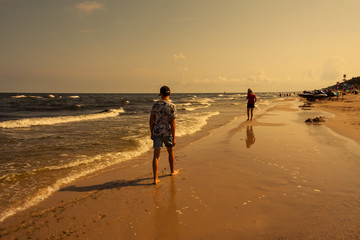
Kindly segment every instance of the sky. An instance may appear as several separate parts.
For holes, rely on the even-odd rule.
[[[244,92],[250,87],[256,92],[277,92],[311,90],[329,86],[343,80],[343,73],[349,79],[360,75],[360,16],[357,12],[360,8],[360,1],[355,0],[156,0],[0,0],[0,92],[123,93],[157,93],[162,85],[168,85],[174,93],[223,92]]]

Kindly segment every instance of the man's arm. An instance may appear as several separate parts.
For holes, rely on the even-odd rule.
[[[151,112],[149,123],[149,125],[151,133],[151,139],[153,139],[153,134],[154,120],[154,116]]]
[[[175,135],[176,127],[175,118],[171,118],[170,123],[171,128],[171,132],[173,139],[173,146],[175,146],[176,142]]]

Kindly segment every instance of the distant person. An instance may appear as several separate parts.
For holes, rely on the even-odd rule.
[[[251,120],[253,119],[253,111],[255,107],[255,102],[257,101],[257,97],[256,96],[250,88],[248,90],[247,100],[248,98],[247,107],[247,118],[248,116],[247,120]],[[251,119],[249,117],[251,111]]]
[[[175,126],[176,110],[176,106],[170,100],[170,88],[166,86],[160,87],[160,92],[161,100],[155,102],[152,108],[149,122],[151,133],[151,138],[153,141],[154,154],[153,159],[153,163],[154,185],[158,184],[160,181],[158,177],[158,172],[160,153],[163,144],[165,144],[168,153],[168,157],[170,168],[170,173],[172,176],[178,173],[178,170],[174,170],[174,160],[175,160],[173,147],[174,147],[176,143],[175,134],[176,124]]]

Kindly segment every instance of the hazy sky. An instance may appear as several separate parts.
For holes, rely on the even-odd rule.
[[[325,87],[342,80],[343,73],[349,78],[360,75],[360,0],[137,0],[0,0],[0,92],[157,92],[161,85],[165,84],[170,86],[173,92],[245,92],[250,86],[255,92],[266,91],[293,91]]]

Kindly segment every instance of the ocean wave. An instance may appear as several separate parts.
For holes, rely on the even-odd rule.
[[[211,105],[211,104],[206,102],[209,100],[199,100],[201,101],[196,101],[192,103],[189,102],[189,103],[178,104],[176,105],[178,110],[183,110],[191,112],[200,109],[204,109],[210,107]]]
[[[48,96],[43,96],[29,95],[31,96],[23,95],[24,94],[20,95],[12,96],[10,97],[16,99],[24,98],[28,98],[43,99],[44,97],[47,98],[54,98],[56,97],[52,94],[46,95]]]
[[[12,98],[26,98],[28,96],[24,95],[19,95],[15,96],[12,96]]]
[[[236,100],[236,98],[234,97],[229,96],[220,98],[218,99],[225,100]]]
[[[134,151],[110,153],[99,155],[85,160],[86,163],[93,162],[98,162],[102,164],[94,164],[90,167],[80,172],[73,173],[72,175],[58,179],[55,183],[50,186],[43,188],[39,190],[33,195],[24,201],[20,206],[9,208],[4,211],[0,213],[0,222],[13,215],[28,208],[38,204],[47,198],[55,192],[60,190],[62,186],[70,183],[77,179],[101,170],[111,166],[118,163],[130,160],[141,155],[149,150],[151,145],[149,138],[145,138],[141,140],[141,147]],[[78,160],[76,164],[66,165],[62,167],[68,167],[77,166],[85,164],[83,160]],[[144,146],[150,146],[148,147],[142,147]]]
[[[30,96],[30,98],[41,99],[44,97],[38,96]]]
[[[259,100],[258,104],[264,105],[265,106],[269,106],[270,105],[272,101],[268,100],[261,100],[263,101]]]
[[[207,98],[201,98],[203,99],[199,99],[198,102],[203,105],[211,105],[212,102],[213,104],[214,100],[213,99]]]
[[[185,107],[184,109],[187,111],[194,111],[198,108],[192,107]]]
[[[191,115],[186,115],[179,119],[179,125],[177,128],[177,136],[181,136],[190,135],[201,130],[207,123],[208,119],[213,116],[219,115],[221,113],[219,112],[208,112],[206,113],[200,113],[202,114],[197,116]]]
[[[12,120],[1,122],[0,123],[0,128],[25,128],[34,126],[51,125],[66,123],[85,121],[90,120],[94,120],[118,116],[120,113],[124,113],[125,111],[121,108],[117,109],[109,109],[99,113],[93,114],[73,116],[50,117],[36,118],[28,118],[17,120]]]

